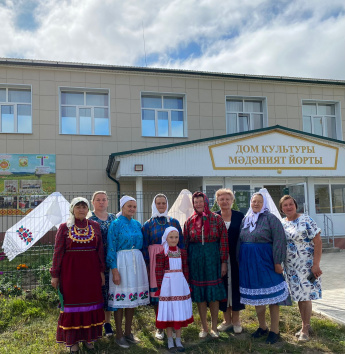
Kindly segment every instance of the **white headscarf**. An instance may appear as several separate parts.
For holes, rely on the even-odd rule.
[[[169,226],[171,227],[166,228],[162,237],[162,241],[161,243],[164,249],[165,256],[167,254],[169,250],[169,246],[167,242],[167,237],[170,232],[175,231],[179,232],[175,227]]]
[[[87,205],[87,206],[90,211],[90,205],[87,199],[86,199],[82,197],[77,197],[73,199],[72,200],[69,209],[69,213],[70,213],[69,217],[67,220],[67,227],[72,227],[75,223],[75,217],[73,213],[73,210],[76,204],[83,202]]]
[[[245,216],[243,229],[249,227],[249,231],[251,232],[255,230],[257,222],[258,219],[260,214],[265,213],[263,212],[268,211],[275,215],[281,221],[281,217],[279,212],[274,202],[266,188],[262,188],[258,192],[253,194],[251,198],[251,202],[255,195],[261,195],[263,198],[263,205],[259,213],[254,213],[251,207],[251,205],[249,209]]]
[[[156,195],[153,199],[152,206],[152,214],[151,216],[152,218],[157,217],[161,217],[163,216],[167,218],[167,222],[168,220],[169,222],[170,218],[167,214],[168,214],[169,204],[168,206],[168,201],[167,197],[163,194],[159,193],[161,194]],[[155,202],[157,197],[163,197],[165,198],[167,203],[166,208],[166,210],[162,213],[159,212],[156,206]]]
[[[136,201],[133,197],[125,195],[126,196],[123,196],[120,200],[120,207],[121,211],[116,214],[117,219],[121,214],[122,216],[122,209],[125,204],[129,201]]]

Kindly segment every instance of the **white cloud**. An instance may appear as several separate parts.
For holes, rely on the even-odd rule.
[[[81,1],[53,0],[40,0],[35,12],[35,19],[39,26],[35,32],[25,31],[15,27],[16,9],[22,0],[5,0],[6,7],[0,3],[0,23],[2,23],[0,57],[14,56],[32,59],[94,63],[104,63],[116,65],[134,65],[143,60],[144,52],[142,22],[145,30],[146,51],[149,56],[155,55],[158,59],[151,66],[265,75],[275,75],[345,79],[345,67],[343,63],[345,56],[345,8],[342,0],[293,1],[279,0],[252,0],[234,1],[208,0],[126,0],[85,0]],[[179,55],[179,50],[192,42],[200,46],[201,53],[198,58],[191,52],[189,58],[170,59]]]

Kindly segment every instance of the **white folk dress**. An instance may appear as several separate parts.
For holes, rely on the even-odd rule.
[[[182,271],[182,261],[181,257],[177,258],[173,257],[169,257],[169,270],[165,270],[165,272],[162,283],[159,299],[159,304],[156,327],[162,329],[170,327],[177,329],[187,326],[194,321],[193,319],[192,304],[190,290],[187,282]]]
[[[286,236],[287,242],[287,253],[285,261],[285,271],[287,276],[287,280],[290,288],[291,296],[294,301],[305,301],[321,299],[322,295],[321,284],[321,278],[318,278],[313,284],[306,278],[310,275],[313,264],[314,250],[314,238],[321,230],[310,216],[302,214],[296,220],[290,221],[283,219],[282,221]]]

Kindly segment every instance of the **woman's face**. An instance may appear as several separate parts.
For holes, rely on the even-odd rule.
[[[231,209],[231,207],[233,203],[233,198],[228,193],[224,193],[219,196],[218,195],[217,202],[221,210],[226,210]]]
[[[122,208],[122,215],[128,218],[132,218],[135,214],[136,213],[137,205],[136,201],[132,201],[132,200],[124,204],[124,206]]]
[[[294,216],[297,212],[295,204],[293,200],[294,199],[289,198],[284,201],[281,206],[282,211],[287,217]]]
[[[108,200],[107,195],[106,195],[102,193],[98,193],[94,198],[92,202],[95,211],[103,211],[107,210],[108,204]]]
[[[260,195],[258,194],[254,195],[254,196],[251,201],[251,207],[254,213],[256,213],[260,212],[263,206],[263,197]]]
[[[175,231],[171,231],[168,235],[167,238],[167,242],[170,247],[174,247],[177,246],[177,245],[179,241],[179,236],[178,232],[174,230]]]
[[[167,206],[167,202],[165,198],[163,197],[158,197],[155,199],[155,203],[156,207],[160,214],[164,213],[166,210]]]
[[[194,206],[195,210],[199,213],[202,213],[204,210],[204,198],[202,197],[197,197],[195,198],[194,199]]]
[[[83,220],[85,219],[89,210],[87,206],[84,202],[79,202],[81,203],[76,204],[73,209],[73,215],[74,215],[76,219]]]

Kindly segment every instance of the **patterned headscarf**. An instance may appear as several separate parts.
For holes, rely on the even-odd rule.
[[[196,216],[193,220],[194,225],[195,223],[195,227],[200,233],[201,231],[201,227],[204,226],[204,235],[209,235],[210,228],[209,219],[209,214],[210,216],[211,212],[209,209],[209,201],[207,197],[204,193],[196,191],[192,196],[192,202],[194,210],[194,211],[193,215],[197,215]],[[202,213],[198,213],[194,206],[194,202],[195,198],[198,198],[201,197],[204,199],[204,209]]]
[[[75,217],[73,213],[73,210],[76,205],[81,202],[84,202],[87,206],[90,211],[90,205],[87,199],[86,199],[82,197],[77,197],[72,200],[69,208],[69,212],[70,214],[68,219],[67,220],[67,227],[72,227],[75,223]]]
[[[179,232],[175,227],[169,226],[171,227],[166,228],[162,237],[162,241],[161,243],[164,249],[165,256],[166,255],[167,255],[169,250],[169,246],[167,242],[167,236],[168,236],[170,232],[175,231]]]
[[[167,221],[171,220],[169,219],[171,218],[167,215],[168,213],[169,206],[167,197],[163,194],[159,193],[161,194],[157,194],[153,199],[152,206],[152,214],[151,216],[152,218],[157,217],[163,217],[163,216],[167,218]],[[155,202],[157,197],[164,197],[166,200],[167,204],[166,209],[164,212],[165,213],[160,213],[157,208]]]
[[[260,191],[258,192],[253,194],[250,201],[251,203],[254,197],[254,196],[258,195],[262,196],[263,200],[263,205],[260,211],[256,213],[253,211],[251,205],[245,216],[243,229],[250,227],[249,228],[250,233],[255,230],[260,213],[261,214],[265,212],[265,211],[269,211],[266,196]]]
[[[125,204],[129,201],[136,201],[133,197],[127,195],[123,196],[120,200],[120,207],[121,211],[116,214],[117,219],[121,214],[122,216],[122,209]]]

